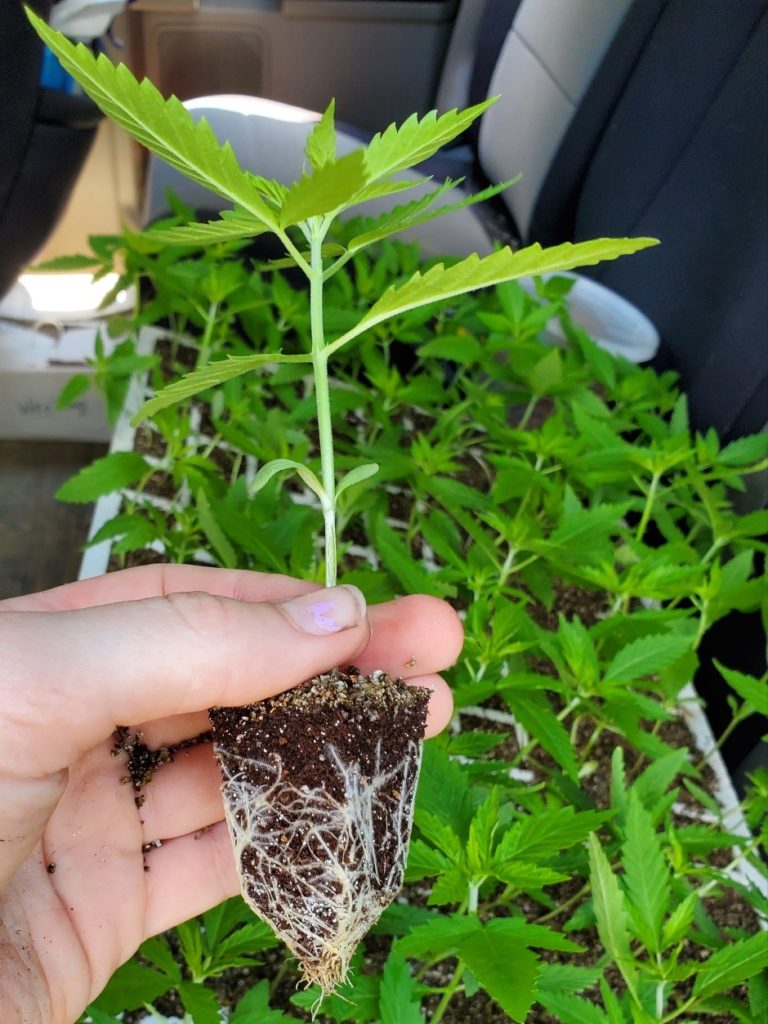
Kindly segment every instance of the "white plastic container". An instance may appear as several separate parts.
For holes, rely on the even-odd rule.
[[[650,319],[635,306],[617,293],[592,279],[572,272],[560,272],[550,275],[544,275],[544,280],[554,277],[565,277],[575,281],[568,297],[570,315],[576,324],[584,328],[600,346],[615,355],[623,357],[634,363],[643,363],[653,358],[657,353],[660,340],[658,331]],[[557,319],[552,319],[545,329],[554,342],[560,343],[566,340]],[[523,278],[518,282],[530,296],[538,296],[533,278]]]

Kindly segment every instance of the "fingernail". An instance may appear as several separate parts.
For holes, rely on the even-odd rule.
[[[284,602],[279,602],[278,606],[298,629],[313,635],[325,635],[338,632],[355,627],[363,621],[366,611],[365,597],[357,587],[350,585],[340,585],[300,596]]]

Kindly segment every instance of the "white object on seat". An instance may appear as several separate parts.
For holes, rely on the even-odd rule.
[[[615,355],[623,357],[633,363],[642,363],[650,360],[656,355],[660,342],[659,332],[649,318],[634,305],[614,291],[590,278],[569,272],[560,272],[544,276],[545,280],[551,277],[566,277],[575,281],[568,295],[568,310],[573,321],[584,329],[600,347]],[[555,342],[565,342],[565,335],[556,318],[547,323],[546,331]],[[537,294],[533,278],[523,278],[518,281],[528,294],[536,298]]]

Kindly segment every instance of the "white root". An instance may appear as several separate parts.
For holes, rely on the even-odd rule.
[[[344,980],[356,946],[402,887],[421,756],[421,742],[411,741],[401,762],[383,770],[381,740],[377,741],[373,774],[363,775],[358,761],[345,762],[331,743],[325,746],[325,756],[337,774],[343,799],[336,799],[324,788],[299,787],[283,778],[283,765],[278,754],[267,762],[245,758],[219,746],[216,751],[225,779],[222,788],[243,895],[254,911],[266,921],[299,959],[308,984],[317,983],[326,994]],[[265,782],[254,786],[253,777]]]

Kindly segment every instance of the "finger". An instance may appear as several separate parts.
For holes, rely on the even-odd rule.
[[[0,663],[5,667],[0,682],[0,703],[14,710],[14,723],[0,722],[0,749],[9,772],[36,777],[59,770],[110,735],[116,724],[189,713],[217,705],[239,705],[267,697],[353,658],[366,643],[369,633],[362,594],[354,588],[341,586],[280,602],[251,604],[200,593],[171,595],[50,615],[46,613],[12,612],[0,616]]]
[[[173,839],[147,853],[145,878],[147,889],[147,909],[145,923],[145,937],[155,935],[207,910],[240,891],[228,828],[223,821],[201,834],[196,833]]]
[[[282,600],[320,588],[319,584],[311,583],[283,575],[188,565],[155,564],[123,570],[68,584],[32,595],[0,601],[0,611],[67,611],[126,601],[132,601],[198,591],[249,602]]]
[[[428,739],[440,733],[449,724],[453,711],[453,698],[451,689],[445,681],[439,675],[432,674],[425,676],[414,677],[408,681],[410,685],[421,686],[431,691],[427,714],[427,720],[425,734],[425,738]]]
[[[174,838],[197,831],[224,819],[224,809],[221,791],[221,776],[213,756],[212,745],[208,743],[177,753],[174,761],[164,766],[142,790],[140,796],[143,800],[139,812],[145,843]]]
[[[368,613],[372,634],[365,651],[356,656],[356,665],[364,672],[382,669],[393,675],[409,679],[438,672],[452,665],[459,656],[463,641],[463,629],[457,614],[446,602],[424,595],[412,595],[386,604],[370,606]],[[194,738],[210,729],[207,714],[200,713],[158,721],[145,722],[136,727],[142,731],[144,742],[153,749],[165,745],[171,745]],[[434,735],[432,712],[431,707],[428,735]]]
[[[356,664],[364,673],[381,668],[394,676],[407,678],[442,671],[455,663],[461,651],[463,643],[463,628],[457,613],[445,601],[425,595],[411,595],[383,604],[372,606],[369,610],[369,620],[371,624],[371,635],[364,652],[358,656]]]

